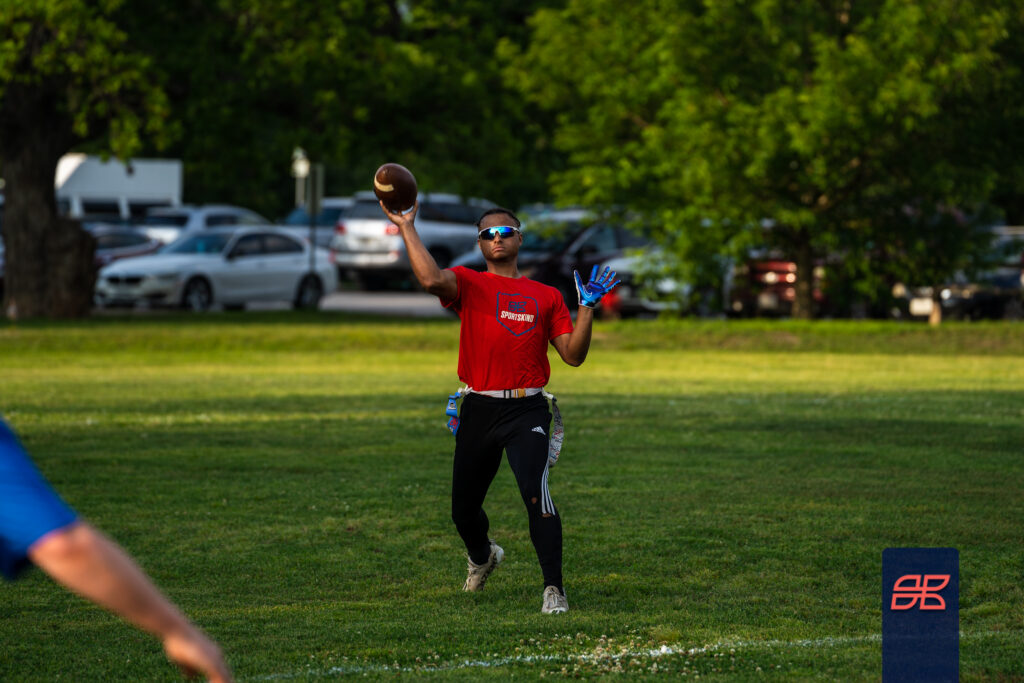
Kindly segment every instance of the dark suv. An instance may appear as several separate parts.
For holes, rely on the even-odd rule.
[[[523,212],[523,243],[519,251],[518,264],[521,275],[558,288],[571,311],[575,311],[578,301],[573,273],[577,269],[584,278],[588,277],[594,265],[611,265],[622,282],[602,304],[602,310],[607,313],[627,315],[652,314],[664,309],[664,305],[643,298],[634,279],[637,258],[632,250],[650,247],[650,241],[614,223],[595,219],[590,212],[578,208],[534,213]],[[487,268],[479,247],[452,262],[481,272]]]

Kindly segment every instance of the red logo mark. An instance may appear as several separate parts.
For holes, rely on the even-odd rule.
[[[937,593],[948,585],[951,575],[920,575],[908,574],[897,579],[893,587],[891,610],[908,610],[919,604],[919,610],[936,610],[941,611],[946,609],[945,600]]]

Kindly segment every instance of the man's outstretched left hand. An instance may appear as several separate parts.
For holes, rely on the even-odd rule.
[[[594,265],[588,282],[584,284],[578,271],[573,271],[580,305],[590,308],[595,308],[602,298],[619,284],[619,280],[615,279],[616,275],[615,271],[611,271],[609,267],[605,267],[604,271],[598,277],[599,265]]]

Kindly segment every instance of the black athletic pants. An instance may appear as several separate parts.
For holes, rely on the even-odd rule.
[[[499,399],[471,393],[463,397],[453,465],[452,518],[473,562],[480,565],[489,558],[489,520],[482,507],[487,491],[500,466],[503,449],[506,453],[528,513],[530,534],[543,574],[545,586],[553,585],[562,590],[562,531],[560,518],[550,498],[547,485],[547,461],[551,416],[547,402],[541,394],[519,399]]]

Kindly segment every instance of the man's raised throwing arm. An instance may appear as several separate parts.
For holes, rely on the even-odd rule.
[[[416,231],[414,221],[420,205],[417,201],[412,210],[405,214],[393,213],[381,202],[381,208],[387,216],[398,228],[403,239],[413,272],[423,289],[445,301],[452,301],[458,294],[457,278],[452,271],[440,269],[433,257],[427,250]]]

